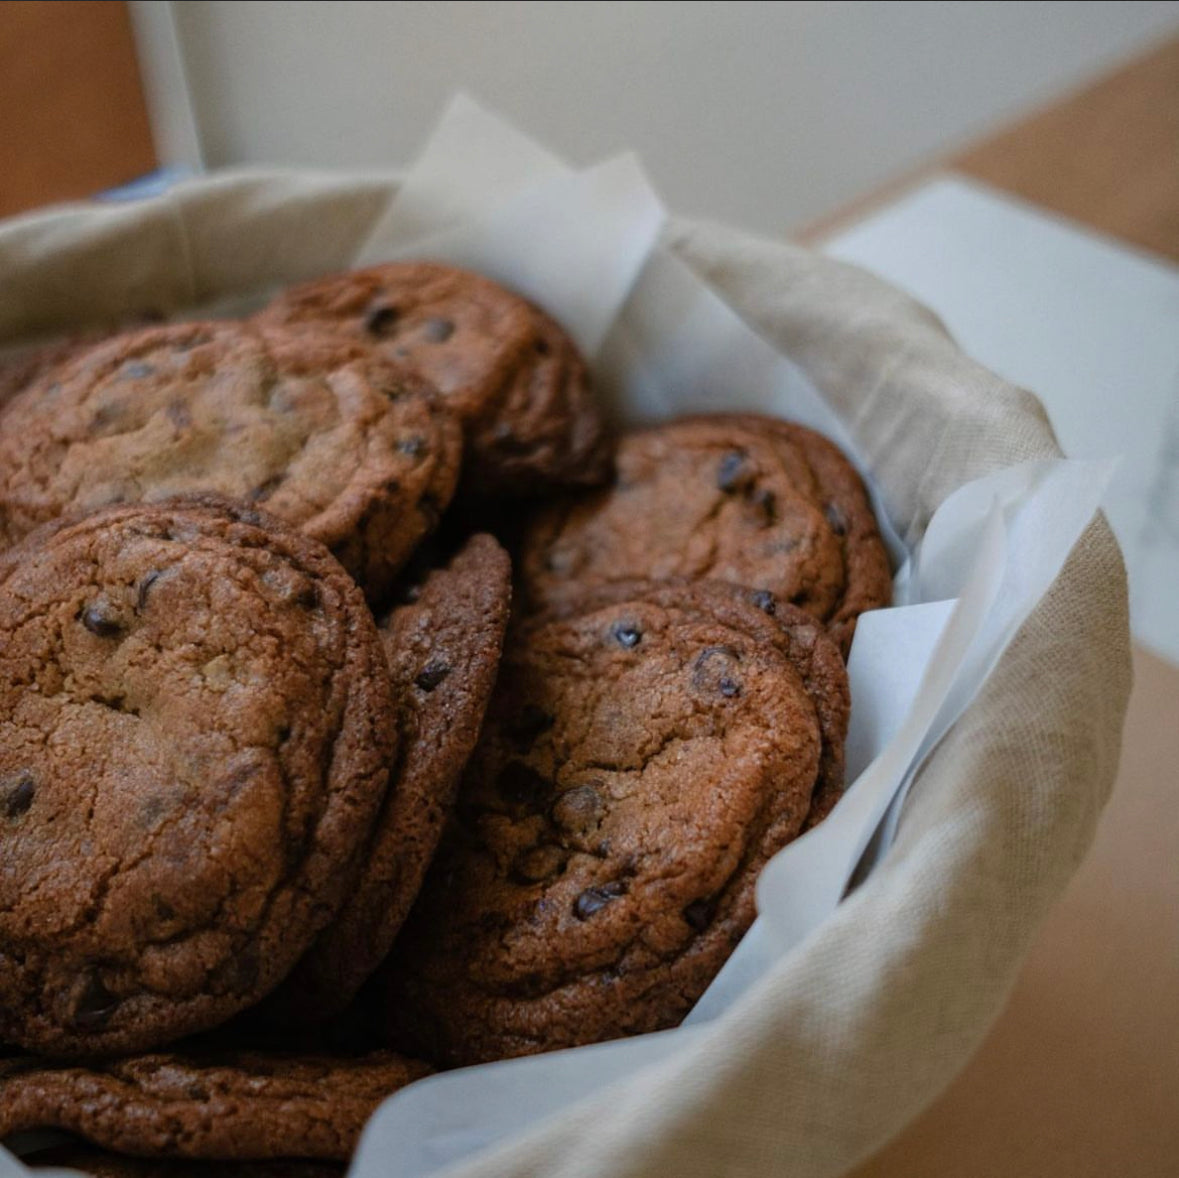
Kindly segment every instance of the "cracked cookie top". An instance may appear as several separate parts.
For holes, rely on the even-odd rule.
[[[520,566],[524,595],[530,608],[544,609],[616,580],[681,578],[718,580],[765,591],[828,624],[846,655],[859,612],[887,604],[892,591],[888,561],[868,499],[853,468],[831,442],[802,427],[752,415],[715,415],[681,419],[622,437],[618,446],[615,484],[589,496],[548,506],[532,520],[523,543]]]
[[[396,739],[392,697],[379,637],[359,591],[324,547],[259,512],[206,496],[166,504],[120,507],[50,525],[0,556],[0,1039],[37,1052],[89,1054],[139,1050],[215,1025],[272,990],[340,907],[385,790]]]
[[[755,879],[764,861],[800,830],[821,770],[823,736],[816,708],[798,671],[774,641],[727,624],[689,603],[633,598],[566,617],[527,624],[510,637],[482,736],[462,782],[456,816],[380,983],[392,1042],[445,1064],[464,1064],[568,1046],[675,1025],[691,1007],[753,920]]]
[[[460,776],[476,742],[497,674],[510,607],[511,569],[508,555],[491,535],[477,534],[444,566],[433,569],[408,592],[409,599],[393,609],[380,628],[399,711],[400,746],[388,793],[365,856],[362,874],[339,915],[321,935],[271,1001],[272,1015],[302,1022],[323,1020],[341,1011],[389,951],[417,895],[453,803]]]
[[[286,291],[255,317],[258,323],[281,327],[330,326],[421,374],[435,386],[464,423],[467,446],[465,481],[480,493],[528,494],[552,485],[593,485],[603,481],[609,473],[609,441],[584,360],[561,327],[532,303],[479,275],[436,262],[396,262],[323,278]]]
[[[221,1051],[213,1053],[149,1054],[84,1067],[26,1058],[0,1062],[0,1138],[21,1130],[54,1129],[69,1131],[105,1148],[156,1157],[258,1160],[290,1157],[345,1161],[352,1155],[364,1125],[383,1099],[433,1070],[426,1064],[381,1051],[355,1058]]]
[[[0,543],[14,544],[28,531],[67,512],[133,502],[153,502],[185,493],[213,492],[256,504],[327,545],[371,595],[380,598],[417,543],[435,526],[457,483],[462,435],[457,421],[418,378],[335,334],[267,332],[236,323],[194,323],[154,328],[120,336],[88,349],[34,381],[0,411]]]

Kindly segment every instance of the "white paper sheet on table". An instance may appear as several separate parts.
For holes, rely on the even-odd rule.
[[[916,766],[974,695],[1001,652],[1052,580],[1097,506],[1109,464],[1060,462],[1028,464],[961,489],[935,516],[915,565],[898,574],[898,608],[863,615],[849,667],[853,705],[848,751],[853,783],[830,819],[774,858],[759,883],[760,918],[685,1026],[674,1031],[454,1072],[419,1082],[386,1102],[370,1122],[353,1165],[354,1178],[387,1178],[430,1173],[674,1052],[699,1030],[692,1025],[720,1015],[777,959],[830,915],[866,847]],[[428,256],[483,270],[552,310],[595,360],[596,376],[622,421],[641,421],[701,410],[756,409],[803,422],[833,437],[867,473],[846,430],[800,370],[755,334],[681,261],[655,244],[664,217],[658,200],[629,155],[577,173],[466,98],[453,104],[403,189],[357,257],[357,265],[404,256]],[[890,528],[888,539],[897,564],[906,556]],[[15,1163],[0,1150],[0,1173]],[[887,848],[887,837],[872,844],[877,855]]]

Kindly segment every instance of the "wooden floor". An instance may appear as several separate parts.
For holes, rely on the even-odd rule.
[[[156,162],[126,4],[119,0],[8,0],[0,4],[0,217],[58,200],[84,197],[154,170]]]

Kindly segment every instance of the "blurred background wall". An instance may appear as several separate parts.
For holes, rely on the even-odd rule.
[[[196,143],[172,136],[172,155],[199,153],[208,166],[266,163],[336,167],[392,167],[408,162],[450,93],[462,86],[580,164],[629,146],[638,150],[670,208],[780,235],[1110,68],[1151,41],[1179,27],[1179,3],[1126,1],[1082,3],[889,3],[371,2],[142,0],[132,4],[145,70],[159,74],[148,95],[156,121],[179,117],[164,108],[187,79]],[[171,22],[174,45],[159,29]]]

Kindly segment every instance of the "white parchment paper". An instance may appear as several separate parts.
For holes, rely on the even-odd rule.
[[[683,1027],[654,1035],[452,1072],[419,1082],[390,1099],[371,1120],[353,1165],[353,1178],[427,1175],[621,1078],[659,1063],[726,1011],[773,963],[799,943],[833,911],[854,877],[861,885],[893,839],[905,792],[924,759],[974,697],[1015,633],[1053,580],[1095,510],[1111,469],[1109,463],[1037,462],[1013,468],[960,488],[935,514],[919,552],[909,559],[886,518],[867,469],[842,423],[798,367],[750,329],[689,267],[658,244],[664,210],[633,156],[624,155],[578,172],[467,98],[453,102],[397,197],[355,259],[357,265],[404,257],[431,257],[478,270],[531,297],[560,319],[594,362],[596,379],[621,422],[652,421],[687,412],[751,409],[806,423],[838,441],[868,481],[896,568],[896,607],[862,616],[849,665],[853,704],[848,749],[849,789],[828,820],[772,859],[758,884],[759,919]],[[20,1164],[0,1150],[0,1178]]]

